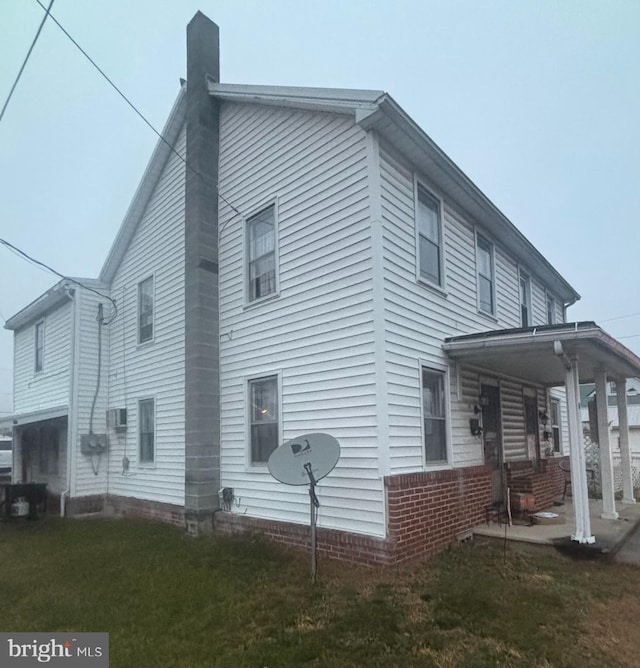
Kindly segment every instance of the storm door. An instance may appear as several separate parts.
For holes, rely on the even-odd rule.
[[[499,387],[491,385],[481,384],[481,393],[483,436],[484,455],[485,463],[491,467],[491,486],[493,503],[502,503],[504,499],[503,469],[502,464],[503,460],[500,415],[500,392]]]

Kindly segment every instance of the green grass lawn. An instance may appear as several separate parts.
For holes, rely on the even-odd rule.
[[[109,631],[112,667],[201,666],[479,666],[640,666],[640,569],[599,562],[572,561],[558,555],[525,556],[486,545],[462,546],[425,563],[389,570],[377,570],[321,560],[318,582],[313,586],[308,578],[309,559],[306,553],[284,551],[257,538],[220,537],[188,538],[181,530],[160,524],[122,520],[51,520],[0,525],[0,631]]]

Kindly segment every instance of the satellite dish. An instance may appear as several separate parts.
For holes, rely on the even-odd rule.
[[[336,465],[340,455],[340,446],[337,440],[329,434],[321,433],[309,433],[288,441],[276,449],[268,459],[268,469],[272,476],[281,482],[288,485],[308,485],[310,481],[310,472],[313,476],[314,484],[330,473]]]

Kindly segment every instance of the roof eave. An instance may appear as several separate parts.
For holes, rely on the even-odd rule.
[[[364,130],[375,129],[388,140],[393,141],[388,129],[389,122],[407,138],[406,146],[413,147],[413,155],[406,156],[439,187],[468,212],[473,220],[477,220],[515,254],[517,259],[548,284],[555,291],[555,296],[568,306],[579,300],[580,295],[518,229],[395,101],[390,95],[386,94],[378,102],[376,111],[368,114],[358,114],[357,120]]]
[[[19,329],[43,316],[58,307],[66,301],[73,299],[74,290],[71,284],[65,280],[61,280],[5,322],[4,328],[11,331]]]

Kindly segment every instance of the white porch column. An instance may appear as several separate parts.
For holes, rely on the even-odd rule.
[[[13,456],[12,466],[11,481],[14,484],[21,482],[23,454],[22,451],[22,430],[15,427],[13,429],[13,442],[12,446]]]
[[[617,405],[619,424],[619,434],[621,461],[623,488],[623,493],[622,504],[631,504],[635,503],[632,474],[631,457],[629,443],[629,434],[627,410],[626,385],[626,379],[616,379],[616,385]]]
[[[593,543],[596,539],[591,533],[585,459],[579,403],[579,379],[577,359],[572,359],[567,370],[565,383],[567,394],[569,438],[570,444],[571,481],[574,511],[575,529],[572,539],[581,543]]]
[[[595,372],[597,418],[600,461],[601,487],[603,507],[602,519],[619,519],[616,511],[613,469],[608,418],[607,393],[607,379],[606,372],[601,369]]]

